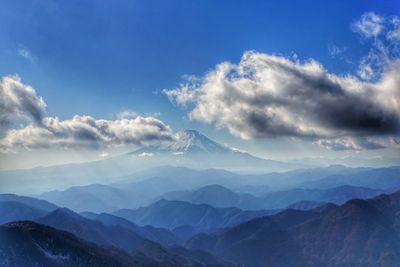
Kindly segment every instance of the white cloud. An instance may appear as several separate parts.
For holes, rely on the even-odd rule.
[[[389,20],[390,22],[391,27],[387,33],[387,39],[391,40],[392,41],[399,42],[400,40],[400,18],[396,16],[394,16]]]
[[[130,110],[125,110],[117,114],[117,118],[121,119],[132,118],[139,116],[137,115],[139,114],[134,111]]]
[[[377,36],[383,31],[384,27],[384,18],[373,12],[369,12],[363,14],[360,19],[354,22],[351,27],[353,31],[360,33],[363,37],[368,38],[375,37]]]
[[[365,80],[372,80],[376,75],[375,71],[371,63],[367,59],[363,59],[359,64],[357,72],[360,77]]]
[[[152,157],[156,154],[149,152],[143,152],[137,155],[139,157]]]
[[[329,45],[328,48],[329,53],[333,58],[341,55],[347,51],[347,47],[343,46],[344,47],[340,47],[336,45]]]
[[[232,134],[245,139],[286,136],[313,140],[316,144],[336,150],[349,149],[376,149],[390,144],[391,137],[399,135],[400,56],[400,20],[396,15],[390,18],[379,15],[373,12],[367,12],[351,25],[351,29],[364,37],[364,43],[370,45],[370,50],[367,55],[361,58],[357,71],[358,77],[351,75],[341,76],[330,73],[318,62],[312,59],[301,63],[298,58],[289,58],[253,52],[246,52],[239,64],[224,62],[218,65],[201,79],[190,79],[177,88],[164,91],[172,101],[184,106],[191,105],[190,118],[228,129]],[[332,45],[328,48],[332,58],[342,54],[347,48]]]
[[[11,129],[7,131],[5,136],[0,140],[0,146],[3,151],[10,151],[17,148],[35,149],[40,148],[90,148],[94,149],[127,145],[143,146],[154,145],[162,145],[175,139],[174,134],[168,125],[155,118],[149,117],[137,117],[133,119],[109,120],[96,119],[90,116],[76,116],[69,120],[59,120],[58,118],[50,117],[44,118],[42,125],[30,124],[20,129]]]
[[[339,76],[328,72],[315,60],[301,62],[277,56],[254,52],[246,52],[238,65],[227,62],[219,64],[207,74],[203,78],[200,83],[186,83],[175,89],[164,91],[170,99],[179,104],[186,105],[190,104],[194,105],[189,114],[190,118],[228,129],[232,134],[245,139],[254,138],[277,137],[283,136],[316,140],[328,140],[340,138],[359,138],[397,134],[399,130],[400,113],[400,78],[398,74],[400,70],[400,60],[395,60],[388,65],[381,79],[375,83],[364,82],[353,76]],[[359,146],[370,148],[362,142],[358,142]],[[356,146],[344,145],[350,148]]]
[[[370,48],[368,54],[362,57],[357,71],[359,76],[363,79],[368,81],[377,79],[387,66],[392,61],[400,56],[400,18],[396,16],[390,17],[380,16],[372,12],[369,12],[362,15],[361,18],[353,23],[352,28],[355,32],[361,35],[364,39],[364,43],[369,44]]]
[[[99,157],[104,158],[109,157],[110,154],[107,152],[103,152],[99,154]]]
[[[123,111],[118,113],[117,116],[118,119],[125,119],[134,118],[141,115],[143,116],[150,117],[160,117],[161,115],[161,113],[159,112],[147,112],[143,114],[140,114],[134,111],[130,110],[125,110]]]
[[[343,138],[323,139],[318,140],[314,143],[320,146],[332,150],[340,151],[341,150],[348,150],[379,149],[385,147],[392,142],[390,138],[375,138],[357,137],[359,138],[351,137],[341,137]]]
[[[171,128],[159,119],[151,116],[139,116],[131,112],[126,112],[120,116],[120,119],[112,120],[96,119],[90,116],[84,116],[76,115],[72,119],[62,120],[56,117],[44,117],[46,105],[43,99],[37,95],[35,90],[31,87],[22,83],[18,77],[12,76],[8,76],[0,79],[0,124],[3,128],[2,132],[3,136],[0,139],[0,150],[3,152],[10,152],[15,151],[20,148],[30,149],[45,148],[92,148],[96,149],[101,148],[115,147],[125,145],[143,146],[154,145],[163,145],[170,142],[176,138]],[[20,118],[26,119],[29,123],[16,129],[9,129],[11,125],[13,127]]]
[[[24,47],[20,47],[17,51],[17,54],[22,57],[31,62],[35,61],[34,60],[32,54],[29,49],[28,49]]]
[[[40,124],[43,117],[46,105],[42,98],[36,94],[36,91],[31,87],[22,83],[20,78],[17,76],[7,76],[0,79],[0,127],[5,127],[16,119],[23,118],[34,122]]]

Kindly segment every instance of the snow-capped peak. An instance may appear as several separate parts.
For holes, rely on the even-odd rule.
[[[162,147],[155,146],[147,147],[142,148],[134,152],[128,154],[133,154],[137,156],[145,155],[149,155],[150,152],[153,155],[166,154],[164,153],[175,155],[182,155],[188,153],[196,153],[201,152],[217,154],[226,153],[237,153],[239,152],[227,146],[218,143],[210,139],[196,130],[184,130],[176,133],[176,137],[174,142],[166,146]]]
[[[200,149],[207,152],[220,152],[224,151],[225,152],[232,150],[210,139],[196,130],[185,130],[177,133],[177,141],[172,144],[167,148],[173,151],[180,151],[185,152],[194,149]]]

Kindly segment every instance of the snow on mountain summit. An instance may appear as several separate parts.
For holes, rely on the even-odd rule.
[[[196,150],[200,150],[204,152],[214,153],[217,152],[232,152],[233,150],[226,146],[220,144],[210,139],[196,130],[185,130],[177,133],[177,141],[167,147],[167,149],[176,152],[186,152]]]
[[[153,146],[142,148],[133,152],[128,154],[143,155],[157,155],[174,154],[174,155],[203,153],[210,154],[229,154],[238,152],[236,150],[224,145],[218,143],[212,140],[206,136],[195,130],[184,130],[176,133],[176,140],[172,143],[166,146],[161,147],[157,146]]]

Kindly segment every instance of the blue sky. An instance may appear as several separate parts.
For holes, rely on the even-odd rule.
[[[104,1],[4,1],[0,13],[0,58],[0,75],[19,74],[24,82],[33,86],[48,103],[47,113],[67,118],[77,114],[89,114],[99,117],[109,117],[125,108],[142,113],[161,112],[166,120],[178,125],[183,113],[172,106],[164,96],[153,93],[162,89],[176,86],[184,74],[202,74],[221,61],[239,61],[244,51],[248,50],[289,55],[294,52],[302,58],[315,58],[327,68],[335,72],[346,72],[354,67],[330,56],[329,45],[348,46],[348,57],[356,62],[366,49],[349,29],[351,22],[365,12],[372,10],[379,13],[392,14],[400,4],[396,1],[353,1],[350,6],[347,1],[184,1],[117,1],[117,3]],[[33,63],[19,56],[17,51],[21,48],[28,49],[33,57]]]
[[[361,58],[371,50],[367,43],[350,29],[350,25],[364,13],[372,11],[378,14],[391,16],[400,14],[400,1],[363,0],[349,1],[202,1],[195,0],[147,1],[23,1],[7,0],[2,2],[0,13],[0,77],[17,74],[25,84],[31,85],[47,104],[45,115],[68,119],[77,114],[90,115],[96,118],[115,119],[118,113],[129,110],[148,116],[156,115],[174,129],[195,128],[220,141],[252,150],[256,153],[263,154],[262,149],[273,149],[279,141],[244,141],[229,134],[227,129],[217,130],[211,125],[186,118],[188,111],[170,102],[162,90],[179,87],[183,75],[204,75],[217,64],[226,61],[238,63],[245,51],[252,50],[262,53],[292,57],[295,53],[302,61],[312,58],[318,61],[330,72],[337,74],[355,74]]]

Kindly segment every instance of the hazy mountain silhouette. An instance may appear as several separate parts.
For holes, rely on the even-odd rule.
[[[222,170],[213,169],[201,170],[193,170],[188,168],[178,167],[159,167],[141,173],[144,180],[137,182],[131,182],[119,184],[107,185],[95,184],[84,186],[75,186],[62,191],[57,190],[44,193],[38,197],[54,203],[61,207],[66,207],[78,212],[89,211],[98,213],[101,212],[108,212],[123,208],[127,208],[131,209],[150,204],[156,200],[160,199],[159,196],[173,190],[188,189],[197,188],[206,185],[218,183],[233,187],[239,184],[244,184],[247,176],[245,176]]]
[[[353,173],[349,174],[337,174],[329,176],[323,179],[320,179],[303,183],[301,187],[308,188],[330,188],[335,187],[341,185],[350,185],[355,186],[368,187],[385,190],[389,190],[394,191],[400,189],[400,169],[399,165],[394,167],[381,168],[369,169],[362,169],[358,172]]]
[[[94,183],[115,182],[120,180],[121,176],[129,175],[138,171],[159,166],[180,166],[205,169],[210,168],[221,168],[235,170],[252,170],[256,169],[265,172],[289,170],[309,166],[302,164],[281,162],[259,158],[248,153],[239,151],[217,143],[196,131],[188,130],[180,132],[180,138],[174,143],[167,147],[148,147],[137,150],[133,152],[97,161],[44,167],[39,167],[23,170],[0,171],[0,178],[1,182],[0,192],[37,193],[52,190],[55,188],[63,188]],[[25,184],[23,188],[19,186]]]
[[[66,207],[77,212],[87,211],[98,212],[109,212],[120,208],[134,201],[134,197],[132,197],[130,193],[110,186],[98,184],[91,184],[93,185],[81,186],[75,186],[63,191],[59,191],[57,190],[44,193],[39,196],[41,198],[56,204],[61,207]]]
[[[154,241],[167,246],[180,244],[181,240],[172,232],[164,228],[159,228],[148,225],[144,226],[139,226],[130,221],[120,217],[110,214],[105,213],[97,214],[84,213],[80,215],[82,215],[89,218],[93,220],[99,221],[106,225],[117,226],[123,227],[136,233],[149,240]]]
[[[304,210],[316,209],[315,208],[328,204],[326,202],[322,202],[306,200],[302,200],[297,202],[296,202],[288,206],[287,205],[287,209]]]
[[[47,201],[25,196],[20,196],[13,194],[0,194],[0,202],[16,202],[27,205],[38,210],[44,211],[45,212],[49,212],[53,211],[58,208],[56,205]]]
[[[259,211],[243,211],[237,208],[215,208],[209,205],[201,204],[193,204],[182,201],[176,201],[160,200],[148,206],[139,208],[135,210],[124,209],[116,211],[113,214],[131,221],[140,225],[149,225],[171,229],[185,226],[190,227],[190,231],[196,230],[197,232],[204,231],[230,226],[258,217],[264,216],[275,212],[263,210]]]
[[[263,197],[261,197],[262,203],[265,204],[263,208],[285,208],[288,206],[300,201],[307,201],[328,202],[332,203],[341,204],[351,199],[355,198],[359,198],[364,199],[374,197],[386,191],[362,187],[359,187],[344,185],[332,188],[324,189],[290,189],[292,190],[273,192],[269,193]]]
[[[195,190],[189,191],[177,191],[169,192],[165,194],[160,197],[168,200],[176,200],[185,201],[196,204],[207,204],[216,207],[238,207],[242,209],[257,209],[258,202],[257,198],[250,194],[239,194],[232,191],[227,188],[217,184],[213,184]]]
[[[214,184],[218,184],[228,187],[237,187],[256,180],[256,176],[248,175],[242,175],[224,170],[216,169],[197,170],[181,167],[175,167],[165,166],[147,170],[139,174],[144,179],[137,182],[129,182],[130,178],[126,176],[127,182],[113,185],[118,188],[129,191],[132,195],[136,196],[136,207],[147,205],[155,201],[160,199],[159,197],[167,192],[179,190],[188,190]],[[135,209],[135,206],[130,207]]]
[[[163,194],[173,191],[193,191],[202,187],[217,184],[242,195],[237,201],[236,196],[229,196],[221,190],[213,190],[224,195],[224,198],[220,197],[219,202],[203,202],[220,207],[235,206],[245,209],[261,209],[282,208],[301,200],[307,200],[327,202],[337,200],[331,200],[335,193],[327,197],[321,195],[325,194],[322,190],[349,184],[358,187],[364,187],[359,180],[370,181],[366,184],[373,189],[378,189],[382,192],[397,189],[396,184],[400,184],[400,168],[383,168],[378,170],[363,168],[349,168],[341,166],[332,166],[325,168],[305,169],[282,173],[276,173],[252,175],[238,174],[223,170],[216,169],[196,170],[180,167],[159,167],[146,170],[124,177],[125,181],[117,184],[107,185],[96,184],[84,186],[75,186],[63,191],[52,191],[39,196],[62,207],[67,207],[76,211],[108,212],[123,208],[133,209],[142,206],[148,205],[161,198]],[[282,192],[276,196],[286,201],[278,201],[268,199],[263,201],[266,205],[258,205],[252,204],[254,199],[247,193],[255,193],[259,198],[276,191],[294,192],[291,196],[282,197],[286,194]],[[344,194],[341,201],[345,201],[353,197],[370,197],[373,195],[356,195],[363,190],[354,190],[354,194],[347,194],[344,187],[339,195]],[[325,186],[318,188],[319,183],[331,184],[333,186]],[[200,203],[201,195],[206,195],[199,192],[199,201],[194,203]],[[182,199],[178,197],[164,197],[170,199]],[[339,182],[335,177],[342,177]],[[210,198],[211,201],[217,198]]]
[[[262,197],[256,197],[250,194],[242,194],[236,193],[220,185],[211,185],[190,191],[175,191],[165,194],[160,197],[170,200],[176,200],[185,201],[196,204],[207,204],[216,207],[237,207],[246,210],[275,209],[282,209],[300,201],[330,202],[340,204],[350,199],[357,198],[369,198],[383,193],[385,191],[361,187],[343,186],[323,190],[315,189],[293,189],[285,191],[271,192]]]

